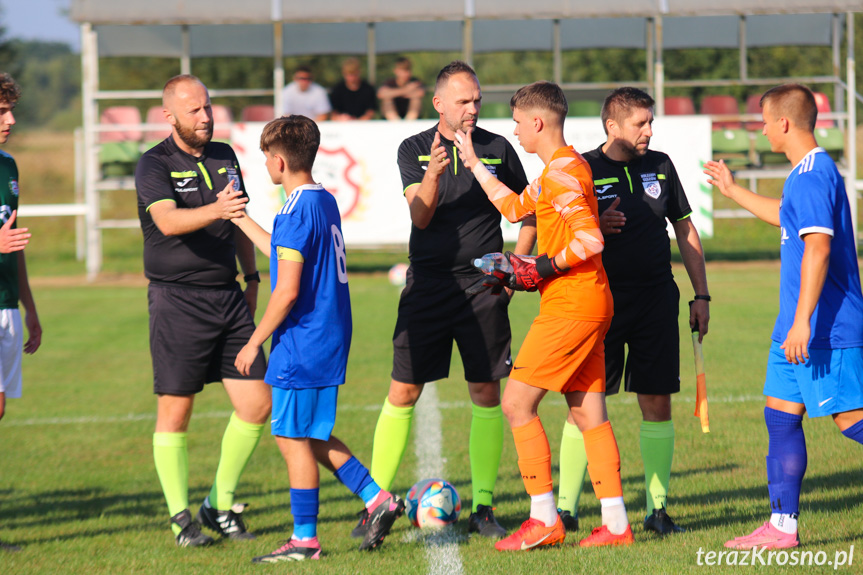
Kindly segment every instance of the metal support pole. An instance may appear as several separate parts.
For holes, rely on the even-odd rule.
[[[654,42],[655,22],[653,18],[646,18],[646,76],[649,87],[649,91],[655,94],[655,80],[654,69],[655,47]]]
[[[856,103],[855,99],[856,87],[854,13],[848,12],[846,16],[846,42],[847,46],[846,65],[846,90],[848,122],[846,150],[846,160],[848,167],[848,173],[846,177],[846,190],[849,200],[855,241],[858,237],[857,198],[856,184],[857,176],[856,143]]]
[[[553,19],[553,74],[554,82],[559,85],[563,83],[562,78],[562,65],[561,42],[560,19]]]
[[[367,76],[368,82],[374,86],[376,83],[376,71],[377,67],[376,60],[376,34],[375,25],[372,21],[367,24]]]
[[[98,122],[98,104],[95,97],[99,85],[98,72],[98,49],[97,34],[90,23],[83,23],[81,27],[82,53],[82,107],[84,127],[84,194],[87,206],[86,225],[86,268],[88,281],[92,281],[97,277],[102,265],[102,239],[99,225],[100,217],[100,198],[96,185],[99,169],[97,135],[95,128]]]
[[[660,116],[664,116],[664,74],[663,51],[663,23],[662,16],[660,15],[655,18],[655,24],[656,32],[655,37],[656,51],[655,55],[656,61],[654,65],[655,73],[655,91],[654,98],[656,102],[656,115]]]
[[[832,22],[832,75],[837,79],[833,82],[834,90],[834,112],[842,112],[845,110],[844,95],[839,80],[841,77],[841,51],[840,47],[841,41],[841,15],[833,13]],[[845,129],[846,125],[844,120],[839,120],[839,127]]]
[[[283,26],[282,22],[274,22],[273,26],[274,48],[273,75],[273,101],[275,117],[281,117],[284,113],[283,91],[285,84],[285,76],[283,52]]]
[[[739,73],[741,80],[746,80],[748,75],[748,58],[746,36],[746,16],[741,15],[739,18],[739,33],[738,31],[739,39]]]
[[[191,55],[190,34],[189,25],[182,25],[181,29],[182,51],[180,63],[181,69],[181,74],[191,74]]]

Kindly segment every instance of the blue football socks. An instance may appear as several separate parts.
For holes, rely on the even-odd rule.
[[[843,435],[859,443],[863,444],[863,419],[855,424],[841,432],[843,433]]]
[[[317,522],[319,507],[319,489],[298,489],[290,488],[290,496],[291,512],[294,519],[294,528],[293,537],[299,539],[310,539],[317,536]]]
[[[802,480],[807,466],[807,453],[801,415],[792,414],[765,407],[764,414],[769,436],[769,448],[766,460],[767,466],[768,488],[772,514],[799,514],[799,499]]]

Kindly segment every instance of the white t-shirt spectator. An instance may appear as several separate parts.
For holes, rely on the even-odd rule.
[[[331,111],[331,107],[327,92],[323,87],[315,83],[311,83],[306,91],[301,91],[297,82],[295,81],[288,84],[283,91],[284,114],[289,115],[302,115],[315,120],[322,114],[327,114]]]

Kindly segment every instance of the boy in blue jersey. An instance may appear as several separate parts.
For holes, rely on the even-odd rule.
[[[808,461],[801,416],[807,412],[810,418],[830,415],[844,436],[863,444],[863,303],[852,220],[844,183],[832,159],[818,146],[813,132],[818,111],[812,92],[802,85],[790,84],[770,89],[761,99],[764,123],[763,132],[775,152],[784,153],[794,166],[785,183],[781,200],[760,196],[736,184],[725,163],[707,162],[705,172],[722,193],[761,219],[781,228],[780,310],[772,336],[764,390],[766,398],[765,419],[769,436],[767,475],[772,515],[770,519],[750,534],[727,541],[724,546],[735,549],[765,548],[778,549],[799,546],[797,527],[800,488]]]
[[[273,183],[282,185],[289,192],[287,201],[275,218],[271,236],[247,216],[234,220],[262,252],[270,256],[272,296],[257,329],[234,361],[239,372],[245,374],[261,351],[262,344],[272,335],[271,351],[265,381],[272,386],[273,402],[271,429],[288,468],[294,529],[291,539],[273,553],[252,559],[254,563],[319,559],[321,551],[316,529],[319,501],[319,463],[334,473],[335,477],[365,502],[371,520],[360,549],[369,550],[380,546],[395,520],[404,512],[404,501],[379,487],[345,444],[332,435],[339,386],[344,383],[352,328],[345,250],[338,208],[334,197],[312,179],[311,172],[320,141],[320,131],[312,119],[294,115],[273,120],[263,130],[260,146],[266,157],[266,166]]]

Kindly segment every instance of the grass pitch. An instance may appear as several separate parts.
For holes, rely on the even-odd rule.
[[[0,540],[24,546],[20,553],[0,553],[0,570],[4,575],[40,573],[252,573],[292,571],[306,573],[430,573],[435,567],[435,551],[427,552],[421,533],[401,518],[379,552],[360,553],[348,535],[362,504],[323,471],[319,534],[326,553],[320,562],[272,566],[250,564],[251,557],[273,551],[291,532],[286,468],[271,438],[265,435],[239,486],[238,500],[251,503],[246,519],[259,539],[244,543],[223,542],[208,549],[178,549],[174,544],[166,508],[151,459],[155,407],[148,351],[146,289],[142,281],[82,286],[66,279],[35,280],[34,288],[45,333],[41,350],[24,361],[24,398],[8,402],[7,415],[0,424]],[[685,317],[686,294],[681,303],[681,392],[673,402],[677,440],[669,503],[673,518],[691,531],[665,540],[643,533],[644,502],[643,471],[638,443],[639,416],[633,395],[612,396],[608,407],[621,450],[624,496],[637,543],[629,548],[581,550],[572,544],[600,521],[598,504],[588,484],[580,506],[582,531],[560,548],[513,554],[496,553],[490,541],[467,538],[466,510],[453,530],[464,573],[644,573],[733,572],[744,568],[698,566],[698,551],[720,551],[725,540],[752,530],[768,516],[764,462],[767,446],[761,391],[768,340],[778,303],[778,263],[710,264],[708,270],[713,300],[710,328],[705,344],[712,433],[702,434],[694,411],[694,368]],[[388,386],[398,289],[389,285],[384,274],[351,276],[355,330],[346,385],[341,392],[336,432],[367,465],[377,415]],[[830,420],[805,421],[810,467],[803,486],[800,526],[804,549],[834,554],[860,544],[863,516],[860,447],[841,436]],[[230,406],[220,386],[214,384],[198,397],[190,429],[190,496],[194,512],[211,486]],[[444,476],[460,490],[465,510],[470,507],[470,480],[466,436],[471,413],[458,359],[454,360],[450,379],[437,384],[443,408]],[[516,456],[507,426],[496,496],[497,517],[509,531],[526,519],[529,505],[516,465]],[[536,294],[518,294],[511,307],[515,350],[539,308]],[[565,406],[560,397],[549,396],[540,409],[556,463]],[[416,481],[416,457],[410,445],[393,489],[403,493]],[[840,572],[860,573],[863,547]],[[761,566],[758,572],[793,573],[801,567]],[[681,293],[692,293],[684,278]],[[807,571],[834,571],[829,565]],[[677,266],[676,277],[687,277]]]

